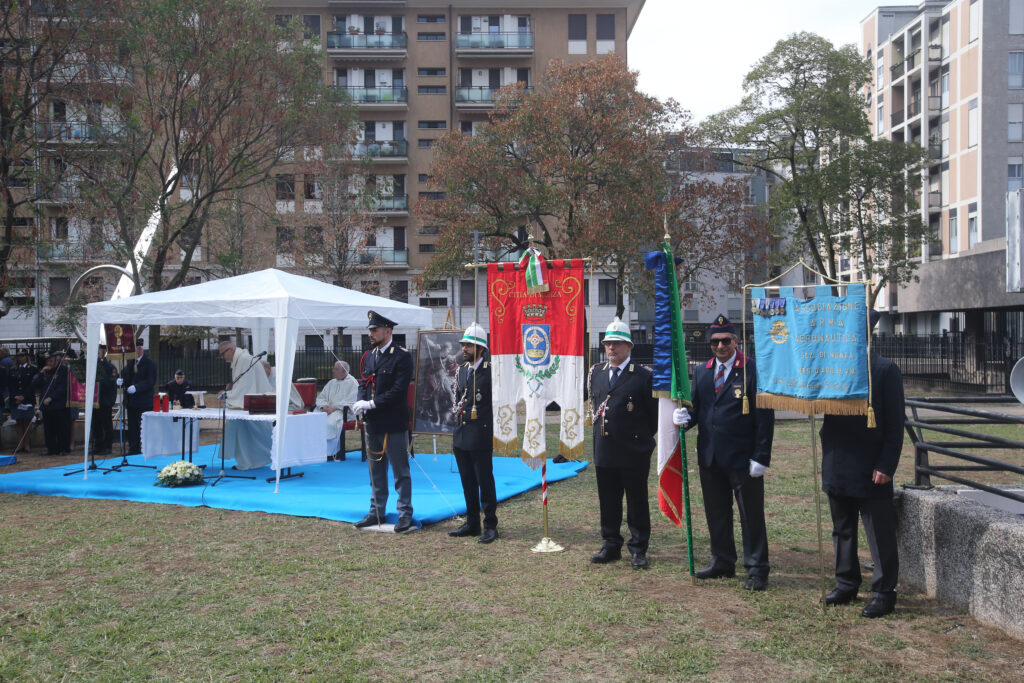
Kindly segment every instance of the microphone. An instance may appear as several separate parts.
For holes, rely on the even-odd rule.
[[[255,359],[258,359],[263,357],[267,355],[269,353],[266,351],[264,351],[255,356]]]

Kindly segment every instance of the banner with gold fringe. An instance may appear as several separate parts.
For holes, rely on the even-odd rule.
[[[494,417],[494,450],[505,455],[520,453],[530,467],[539,467],[546,455],[545,422],[547,405],[556,401],[560,407],[559,454],[572,460],[583,456],[584,420],[583,393],[585,343],[583,297],[583,261],[531,259],[529,253],[520,264],[488,263],[488,307],[491,336],[492,398]],[[521,448],[519,444],[517,408],[520,401],[526,402],[525,428]],[[537,290],[538,281],[544,284],[544,290]]]
[[[821,413],[853,415],[870,414],[868,338],[868,315],[865,286],[860,283],[841,284],[847,289],[846,296],[835,296],[830,286],[816,286],[813,298],[797,299],[791,287],[778,287],[778,296],[768,297],[765,287],[753,287],[750,291],[757,365],[757,407],[801,412],[809,415]]]

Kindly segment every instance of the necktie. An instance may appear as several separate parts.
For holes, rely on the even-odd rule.
[[[714,382],[714,387],[716,395],[720,392],[724,385],[725,381],[725,364],[719,364],[719,368],[718,372],[715,377]]]
[[[617,380],[620,370],[621,369],[617,367],[613,367],[611,370],[611,374],[609,382],[610,387],[614,386],[614,385]]]

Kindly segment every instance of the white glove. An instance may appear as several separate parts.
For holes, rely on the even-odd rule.
[[[756,461],[751,459],[750,461],[749,475],[754,478],[762,477],[765,473],[767,471],[768,467]]]
[[[124,383],[124,382],[123,378],[117,378],[116,383],[116,384],[118,387],[122,387]]]
[[[18,404],[18,409],[23,411],[32,409],[33,407],[32,405],[28,404]]]
[[[132,394],[132,395],[136,393],[136,386],[132,385],[128,387],[127,392],[128,394]]]
[[[673,422],[676,426],[684,427],[688,425],[691,419],[687,408],[683,407],[674,410],[672,418]]]

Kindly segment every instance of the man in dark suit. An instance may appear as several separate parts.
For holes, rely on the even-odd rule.
[[[142,454],[141,431],[142,414],[152,409],[154,390],[157,377],[157,370],[155,362],[145,354],[144,341],[141,337],[136,340],[137,359],[127,364],[123,371],[123,377],[117,380],[117,386],[126,386],[127,424],[128,455]]]
[[[68,367],[63,363],[64,353],[53,352],[48,357],[44,367],[33,380],[33,389],[39,396],[39,404],[42,415],[45,441],[48,455],[64,455],[70,452],[71,432],[71,414],[67,403],[69,384]]]
[[[413,529],[411,493],[411,481],[408,450],[409,430],[408,389],[412,378],[413,366],[410,354],[391,340],[396,323],[372,311],[368,311],[368,334],[373,350],[363,355],[359,399],[353,406],[353,411],[364,420],[371,474],[371,509],[365,517],[354,525],[357,529],[381,524],[384,520],[388,493],[387,479],[389,464],[393,471],[399,518],[394,527],[395,533],[403,533]]]
[[[453,437],[453,450],[459,471],[467,508],[467,521],[458,528],[449,531],[448,535],[454,537],[479,536],[478,543],[489,544],[497,538],[497,501],[493,469],[493,428],[491,394],[491,372],[485,355],[487,350],[487,336],[481,324],[473,323],[466,330],[460,343],[465,362],[457,372],[456,389],[458,420]],[[481,503],[483,507],[483,531],[480,525]]]
[[[92,423],[94,450],[94,455],[110,455],[113,439],[112,409],[116,402],[118,371],[111,361],[107,360],[107,347],[101,344],[98,348],[96,383],[98,390],[97,402],[99,407],[94,408]]]
[[[870,358],[872,408],[876,419],[876,427],[868,429],[866,416],[825,415],[821,431],[823,489],[828,495],[833,526],[837,586],[824,598],[828,605],[846,604],[856,597],[862,579],[858,554],[858,516],[863,522],[874,565],[872,588],[873,598],[861,613],[866,618],[876,618],[894,611],[899,566],[896,531],[897,522],[893,502],[893,476],[898,465],[903,443],[905,412],[903,385],[900,370],[889,360],[872,351]],[[880,315],[873,309],[870,313],[872,330]]]
[[[9,390],[11,398],[11,416],[16,422],[18,444],[14,451],[14,455],[21,449],[27,452],[31,451],[30,444],[30,434],[29,430],[35,416],[36,400],[32,385],[34,379],[38,372],[38,368],[30,362],[29,350],[25,348],[17,349],[15,365],[9,373]]]
[[[655,446],[654,435],[657,429],[658,414],[657,403],[652,391],[653,376],[651,370],[631,361],[632,342],[629,327],[616,317],[606,330],[602,344],[609,362],[592,366],[588,381],[593,417],[595,467],[600,507],[600,523],[603,547],[589,559],[592,563],[603,564],[620,559],[624,539],[620,532],[623,497],[625,493],[627,513],[626,517],[631,536],[627,544],[633,569],[646,569],[649,565],[646,555],[651,531],[648,488],[651,455]]]
[[[742,535],[744,565],[748,573],[745,590],[765,591],[769,572],[768,545],[764,512],[764,474],[769,466],[774,430],[774,411],[756,408],[756,370],[754,361],[745,357],[738,349],[735,328],[724,315],[719,315],[709,328],[709,338],[714,357],[695,371],[692,387],[693,417],[699,427],[697,445],[699,471],[710,538],[712,565],[696,572],[696,578],[707,579],[734,576],[737,557],[733,529],[733,496],[739,511]],[[690,413],[685,407],[674,411],[673,420],[679,426],[692,426]],[[744,395],[749,403],[749,414],[742,413]]]

